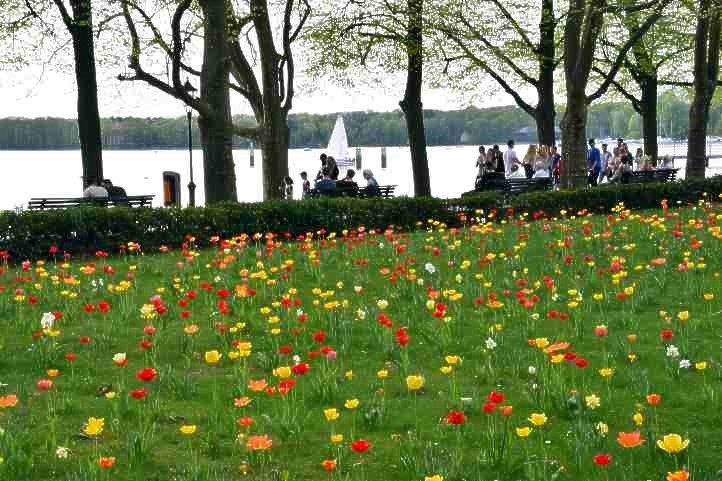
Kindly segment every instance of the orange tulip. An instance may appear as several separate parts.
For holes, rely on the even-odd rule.
[[[681,471],[672,472],[668,472],[667,475],[667,481],[688,481],[689,477],[689,473],[685,470],[681,470]]]
[[[252,451],[268,450],[272,447],[273,441],[267,436],[269,435],[257,435],[249,437],[246,443],[246,448]]]
[[[653,393],[646,396],[647,401],[650,405],[654,406],[658,405],[661,401],[661,395]]]
[[[265,390],[268,385],[266,380],[265,379],[262,379],[258,380],[250,380],[249,379],[248,386],[251,391],[258,392]]]
[[[97,462],[100,467],[106,469],[110,468],[115,464],[116,458],[114,457],[101,457]]]
[[[636,431],[631,433],[619,432],[618,435],[617,441],[623,448],[633,448],[641,445],[646,441],[641,436],[640,432]]]
[[[18,397],[14,394],[10,394],[5,396],[0,397],[0,408],[5,408],[12,407],[16,406],[18,402]]]

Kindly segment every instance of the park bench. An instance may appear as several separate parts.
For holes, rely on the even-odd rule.
[[[69,197],[65,198],[31,198],[28,204],[28,210],[40,210],[63,209],[82,206],[117,207],[151,207],[154,195],[141,195],[137,196],[128,196],[114,199],[106,198],[73,198]]]
[[[552,180],[549,176],[545,178],[534,178],[530,179],[522,178],[518,178],[506,179],[506,184],[504,185],[503,192],[508,195],[517,195],[522,193],[538,191],[548,191],[552,190]]]
[[[370,191],[365,187],[344,187],[329,191],[318,191],[314,189],[307,193],[306,197],[310,198],[331,197],[373,198],[393,198],[396,186],[397,185],[382,185],[384,186],[379,186],[377,192]]]
[[[507,179],[503,177],[503,174],[495,174],[487,177],[478,182],[475,190],[464,193],[462,197],[475,194],[473,193],[488,191],[496,191],[508,197],[528,192],[539,191],[547,191],[552,190],[552,179],[548,177],[546,178],[534,178],[530,179],[524,178],[515,178]]]
[[[638,183],[661,182],[672,182],[676,180],[676,175],[679,169],[655,169],[657,170],[645,171],[636,171],[632,172],[627,176],[626,181],[621,183]]]

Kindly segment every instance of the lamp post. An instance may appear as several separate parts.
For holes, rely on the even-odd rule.
[[[196,184],[194,183],[193,168],[192,141],[192,109],[190,105],[186,105],[186,109],[187,119],[188,141],[190,180],[188,185],[189,195],[189,207],[195,207],[195,194]],[[192,97],[197,90],[190,82],[187,78],[183,87],[186,92]]]

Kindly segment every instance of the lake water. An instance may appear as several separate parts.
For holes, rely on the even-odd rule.
[[[3,168],[0,174],[0,210],[22,208],[31,197],[72,197],[81,195],[81,159],[79,151],[0,151],[0,162]],[[155,195],[154,206],[161,206],[163,201],[162,175],[165,170],[180,173],[182,189],[181,197],[183,205],[187,204],[187,186],[189,179],[188,151],[179,150],[141,151],[108,150],[104,152],[104,174],[117,185],[124,187],[129,195]],[[428,153],[432,194],[437,197],[448,198],[457,197],[475,186],[477,148],[473,146],[441,147],[428,147]],[[371,168],[380,184],[397,184],[396,195],[413,195],[413,186],[409,147],[387,147],[387,168],[381,169],[381,147],[362,148],[362,168]],[[234,150],[239,201],[261,201],[261,152],[255,151],[255,167],[250,167],[249,150]],[[295,183],[294,196],[301,198],[300,172],[306,170],[312,180],[319,168],[319,156],[324,150],[291,149],[289,153],[289,171]],[[193,150],[197,205],[202,205],[204,197],[202,159],[201,150]],[[661,154],[683,155],[687,152],[685,144],[664,144],[659,146]],[[722,172],[722,159],[712,159],[708,175]],[[711,155],[722,155],[722,143],[708,150]],[[527,145],[519,144],[515,150],[521,158],[526,151]],[[677,167],[684,168],[684,160],[677,160]],[[630,143],[632,149],[638,146]]]

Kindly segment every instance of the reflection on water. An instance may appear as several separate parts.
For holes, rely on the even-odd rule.
[[[24,206],[31,197],[69,197],[82,195],[80,151],[0,151],[3,170],[0,176],[0,211]],[[104,151],[104,168],[105,176],[126,189],[129,195],[155,194],[154,205],[161,206],[163,197],[162,175],[165,170],[179,173],[182,187],[181,198],[183,205],[187,204],[187,186],[189,179],[188,152],[180,150],[148,151],[113,151]],[[438,197],[458,197],[461,193],[473,189],[477,151],[476,146],[441,147],[428,147],[432,194]],[[413,195],[413,186],[409,147],[387,147],[388,168],[381,170],[381,147],[361,148],[363,161],[362,168],[371,168],[380,184],[397,184],[396,195]],[[255,151],[255,167],[249,167],[249,150],[235,150],[234,155],[239,200],[252,202],[262,200],[261,151]],[[306,170],[312,180],[320,167],[319,156],[323,151],[294,149],[289,151],[289,171],[295,183],[294,194],[299,199],[301,194],[300,172]],[[197,186],[197,204],[202,205],[204,197],[202,155],[201,150],[194,150],[194,179]],[[660,154],[684,155],[687,147],[683,144],[660,145]],[[722,159],[712,159],[708,175],[719,173],[722,168]],[[519,144],[516,149],[520,159],[527,150],[527,145]],[[722,154],[722,146],[715,146],[711,154]],[[683,167],[684,160],[677,160],[677,167]],[[364,184],[358,173],[359,183]],[[633,150],[638,145],[630,144]]]

